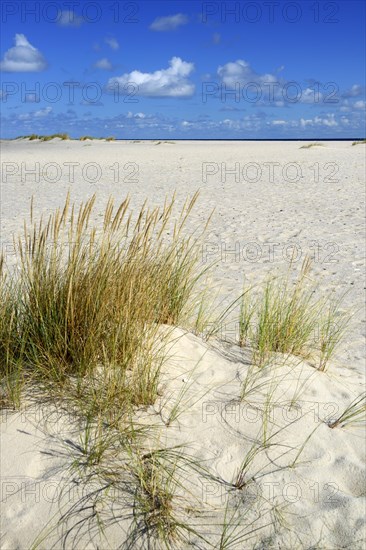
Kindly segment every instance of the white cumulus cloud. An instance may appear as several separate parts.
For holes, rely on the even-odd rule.
[[[53,110],[52,107],[45,107],[45,108],[35,111],[28,113],[22,113],[17,116],[18,120],[25,121],[32,120],[35,118],[37,119],[46,117],[51,114]]]
[[[24,34],[15,34],[15,46],[11,48],[5,53],[4,58],[0,63],[0,70],[6,72],[39,72],[45,70],[47,66],[46,61],[40,51],[29,43]]]
[[[302,103],[311,104],[318,103],[323,101],[323,94],[320,92],[316,90],[316,91],[310,88],[306,88],[306,89],[301,91],[301,97],[300,102]]]
[[[106,58],[101,58],[103,59],[98,60],[94,65],[95,68],[105,70],[112,70],[113,68],[113,67],[110,61]]]
[[[84,19],[80,16],[76,15],[73,11],[68,10],[64,10],[59,12],[59,17],[57,21],[58,25],[64,26],[79,27],[84,21]]]
[[[293,81],[288,81],[278,74],[268,73],[258,73],[251,67],[250,63],[241,59],[218,66],[217,73],[222,85],[226,86],[228,92],[236,90],[241,98],[255,98],[258,106],[269,104],[275,107],[283,107],[288,104],[296,103],[307,104],[320,104],[324,102],[324,95],[320,92],[309,87],[303,88],[300,83]],[[281,72],[284,68],[282,65],[277,71],[277,73]],[[358,88],[356,85],[353,89],[354,93],[358,92]]]
[[[361,96],[363,92],[363,88],[362,86],[358,84],[354,84],[350,89],[345,92],[344,91],[343,97],[348,98]]]
[[[129,111],[126,116],[126,118],[131,119],[133,118],[142,119],[146,118],[146,115],[143,113],[142,112],[136,113],[135,114]]]
[[[52,112],[52,107],[47,107],[43,109],[41,109],[39,110],[34,112],[33,116],[37,118],[42,117],[44,117],[48,115]]]
[[[187,77],[191,74],[194,69],[194,64],[189,62],[184,61],[178,57],[174,57],[170,60],[168,69],[161,69],[151,73],[143,73],[137,70],[109,79],[107,86],[108,91],[118,90],[120,94],[125,94],[133,84],[136,88],[136,95],[148,97],[188,97],[193,95],[195,88],[194,84],[189,81]]]
[[[233,86],[237,83],[244,85],[253,82],[260,84],[278,82],[278,78],[274,75],[269,73],[261,75],[255,72],[252,68],[249,63],[243,60],[238,60],[234,62],[229,62],[222,66],[219,66],[217,72],[223,83],[229,86]]]
[[[339,123],[335,120],[335,116],[332,112],[332,114],[329,114],[322,118],[322,117],[317,116],[312,119],[305,119],[301,118],[300,121],[300,126],[304,128],[308,126],[315,127],[319,126],[332,127],[337,127]]]
[[[241,59],[239,59],[233,62],[229,62],[224,65],[218,67],[217,74],[220,79],[222,85],[226,86],[226,90],[237,90],[241,97],[250,97],[254,96],[258,105],[264,105],[269,101],[273,106],[280,107],[284,106],[283,87],[285,81],[274,74],[269,73],[259,74],[251,67],[250,63]]]
[[[160,17],[156,18],[150,26],[150,29],[154,31],[159,31],[161,32],[174,30],[178,27],[184,25],[188,23],[188,17],[181,13],[170,16]]]
[[[105,42],[109,45],[111,49],[115,50],[119,49],[119,44],[117,40],[115,38],[111,37],[106,37],[105,40]]]

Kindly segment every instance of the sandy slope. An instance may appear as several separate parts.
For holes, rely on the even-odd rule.
[[[201,517],[192,512],[188,521],[202,527],[211,543],[217,544],[226,502],[240,504],[241,523],[247,531],[263,525],[275,514],[277,531],[265,527],[237,548],[289,548],[360,549],[365,545],[364,430],[352,428],[329,429],[326,421],[336,417],[361,390],[364,384],[364,319],[362,307],[364,290],[363,220],[365,146],[339,142],[309,149],[300,149],[301,143],[143,143],[54,142],[2,142],[1,242],[7,253],[7,262],[12,263],[12,233],[20,231],[22,219],[28,215],[30,196],[35,195],[35,216],[61,205],[69,188],[75,201],[82,201],[95,192],[101,209],[111,194],[119,201],[130,192],[133,206],[140,205],[146,197],[154,204],[162,204],[166,194],[176,190],[179,203],[199,188],[201,197],[189,224],[192,229],[205,219],[214,206],[216,210],[202,252],[202,262],[217,260],[211,279],[223,299],[229,301],[240,292],[244,274],[250,281],[262,279],[269,270],[287,268],[286,252],[297,248],[300,263],[306,253],[314,255],[313,271],[322,293],[347,293],[344,304],[357,310],[349,334],[326,374],[294,358],[286,366],[279,355],[271,368],[260,373],[261,391],[253,391],[242,404],[238,400],[241,387],[251,369],[247,354],[234,346],[206,342],[177,330],[170,362],[165,367],[161,402],[141,415],[140,422],[158,425],[165,445],[181,444],[214,476],[208,479],[192,471],[184,480],[193,507],[196,497],[206,503]],[[43,423],[46,412],[31,415],[10,414],[2,419],[2,548],[28,548],[50,519],[53,526],[58,517],[57,504],[50,505],[57,485],[65,488],[64,506],[78,502],[74,482],[65,480],[65,470],[72,457],[70,442],[78,440],[67,417]],[[71,532],[65,548],[117,548],[123,541],[131,519],[112,524],[107,531],[108,541],[87,542],[88,534]],[[255,480],[242,491],[230,491],[230,484],[250,446],[266,437],[269,446],[256,456],[247,475]],[[168,428],[164,422],[183,387],[182,413]],[[59,547],[60,531],[41,544],[41,548]],[[309,434],[313,433],[293,469],[289,467]],[[287,163],[299,164],[301,178],[295,182],[291,166]],[[236,326],[227,324],[222,330],[224,336],[231,336]],[[69,162],[76,162],[74,182],[70,182]],[[228,171],[239,164],[240,175],[225,174],[224,162]],[[102,176],[92,184],[97,168],[86,163],[98,163]],[[23,170],[35,167],[40,181]],[[47,163],[57,163],[62,176],[55,178],[55,165],[46,167]],[[263,170],[258,182],[252,170]],[[197,547],[204,548],[209,545],[196,540]],[[264,434],[263,421],[268,418],[268,428]],[[267,163],[273,167],[273,179]]]

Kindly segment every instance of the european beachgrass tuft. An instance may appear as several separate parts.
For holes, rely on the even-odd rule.
[[[110,409],[117,405],[153,403],[157,392],[159,372],[164,356],[164,346],[169,330],[162,331],[161,326],[184,324],[200,274],[197,268],[197,254],[196,237],[182,235],[186,221],[197,199],[197,193],[184,204],[180,215],[174,222],[173,213],[175,199],[166,202],[162,209],[144,206],[134,217],[127,198],[116,210],[111,199],[106,206],[100,231],[91,221],[94,213],[95,196],[77,209],[67,197],[64,207],[40,222],[24,226],[24,234],[15,244],[19,267],[16,277],[8,277],[3,258],[0,264],[0,338],[2,394],[13,400],[17,397],[23,384],[36,381],[38,388],[46,388],[53,393],[71,384],[76,393],[91,392],[98,379],[103,379],[104,406]]]
[[[316,289],[310,278],[311,266],[310,258],[305,258],[297,278],[293,278],[293,264],[291,263],[287,273],[281,276],[268,278],[259,290],[255,295],[252,288],[244,289],[242,297],[239,318],[239,346],[250,346],[253,350],[253,362],[263,367],[274,352],[299,356],[312,361],[319,370],[324,371],[346,331],[351,315],[341,309],[342,298],[334,300],[317,297]]]

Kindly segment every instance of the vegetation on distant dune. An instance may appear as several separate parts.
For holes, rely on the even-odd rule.
[[[313,142],[315,143],[311,143],[301,146],[300,149],[308,149],[314,147],[320,146],[324,146],[324,144],[323,143],[319,143]]]
[[[116,138],[112,136],[106,137],[108,138],[100,137],[94,137],[86,135],[85,136],[81,136],[79,139],[80,141],[93,140],[105,140],[109,142],[111,141],[115,141]]]
[[[14,139],[26,139],[31,140],[49,141],[55,138],[58,138],[62,140],[68,140],[73,139],[66,133],[56,133],[49,135],[40,135],[34,134],[19,136]],[[79,138],[80,141],[93,140],[104,140],[109,142],[114,141],[116,138],[112,136],[105,137],[99,137],[99,138],[85,135]]]
[[[38,139],[42,141],[47,141],[51,140],[55,138],[59,138],[62,140],[69,140],[70,138],[68,134],[66,133],[54,133],[56,134],[46,135],[41,135],[33,134],[21,136],[15,139],[25,139],[34,140]]]

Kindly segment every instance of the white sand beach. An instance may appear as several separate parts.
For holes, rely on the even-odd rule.
[[[320,296],[344,297],[341,307],[353,314],[346,334],[324,373],[303,358],[276,353],[268,366],[254,371],[249,350],[234,344],[238,324],[233,316],[227,318],[214,338],[207,340],[177,326],[171,334],[170,354],[161,374],[159,397],[154,404],[135,411],[135,420],[143,426],[154,426],[153,434],[163,448],[174,448],[203,468],[183,468],[175,457],[178,479],[177,515],[193,529],[186,542],[176,541],[171,548],[198,548],[360,550],[366,545],[365,514],[365,422],[349,423],[329,427],[365,389],[365,275],[365,145],[339,140],[303,149],[307,142],[102,141],[52,140],[47,142],[22,140],[1,141],[0,240],[7,266],[16,266],[13,237],[21,232],[24,219],[28,219],[31,197],[35,221],[62,206],[68,193],[77,205],[96,195],[95,211],[102,213],[111,195],[117,205],[129,195],[131,209],[140,208],[145,200],[158,207],[175,192],[178,208],[198,190],[199,198],[187,222],[187,231],[194,232],[214,211],[199,254],[202,267],[214,263],[204,282],[222,310],[242,292],[244,277],[248,284],[257,284],[272,274],[287,272],[291,259],[296,270],[308,255],[312,262],[311,277]],[[70,412],[34,399],[24,411],[3,409],[1,420],[1,548],[6,550],[166,548],[145,538],[144,524],[133,530],[134,487],[127,482],[100,501],[92,495],[103,492],[98,475],[86,481],[71,466],[80,450],[80,435]],[[246,483],[238,489],[234,482],[246,457],[252,457],[245,468]],[[243,399],[239,399],[246,381],[249,388]],[[105,522],[104,531],[97,528],[100,516]]]

